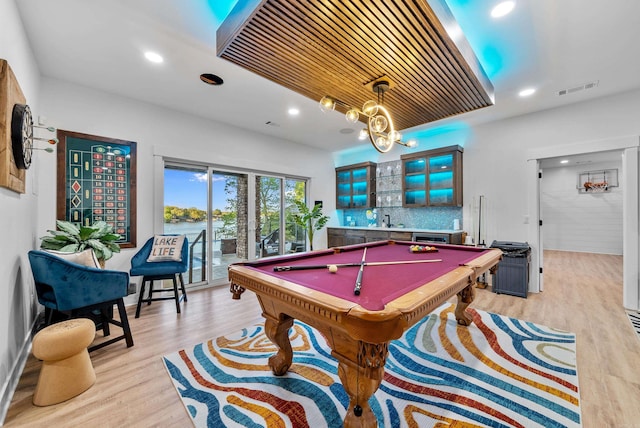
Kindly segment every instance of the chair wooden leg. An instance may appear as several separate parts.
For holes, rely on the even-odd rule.
[[[103,332],[103,336],[105,336],[105,337],[110,335],[110,330],[109,321],[113,318],[109,316],[109,307],[105,307],[100,309],[100,321],[102,325]]]
[[[148,295],[147,305],[151,305],[152,301],[152,297],[155,290],[154,289],[154,281],[153,279],[149,279],[148,282],[149,282]]]
[[[113,313],[111,312],[112,316],[108,318],[109,323],[116,325],[122,329],[122,335],[117,336],[89,347],[88,351],[92,352],[124,339],[126,341],[127,347],[133,346],[133,340],[124,302],[123,298],[106,303],[107,306],[104,306],[100,309],[106,313],[109,310],[113,311],[113,304],[117,305],[120,319],[118,320],[113,317]]]
[[[142,302],[145,289],[145,282],[144,278],[142,279],[139,297],[136,309],[135,318],[139,318],[141,307]]]
[[[180,306],[180,301],[177,282],[176,275],[174,275],[172,281],[173,279],[173,288],[176,306],[177,313],[181,313]]]
[[[122,298],[117,301],[117,305],[121,323],[127,346],[128,348],[134,345],[129,323],[128,324],[128,319],[123,299]]]
[[[183,296],[185,302],[187,302],[187,296],[182,273],[180,273],[178,274],[181,286],[181,288]]]

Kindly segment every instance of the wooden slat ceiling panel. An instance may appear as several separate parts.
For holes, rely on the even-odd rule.
[[[404,129],[492,105],[494,89],[473,55],[470,59],[468,43],[458,48],[447,34],[446,28],[455,23],[443,0],[431,0],[431,6],[424,0],[323,0],[307,1],[285,0],[240,0],[230,15],[220,27],[217,34],[219,56],[318,102],[324,95],[330,95],[350,105],[360,108],[365,101],[377,97],[371,90],[370,83],[386,75],[393,84],[385,95],[384,104],[391,110],[397,129]]]

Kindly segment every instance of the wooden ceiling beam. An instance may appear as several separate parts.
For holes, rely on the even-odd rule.
[[[404,129],[485,107],[493,105],[493,87],[465,39],[454,41],[449,37],[448,29],[458,26],[443,0],[347,0],[320,0],[309,2],[290,0],[239,0],[236,6],[217,31],[217,52],[219,56],[316,101],[328,94],[359,109],[366,100],[377,98],[368,84],[385,75],[394,85],[385,95],[384,103],[392,113],[397,129]]]

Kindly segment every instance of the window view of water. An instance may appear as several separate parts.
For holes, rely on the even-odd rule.
[[[189,283],[204,281],[206,278],[204,277],[203,262],[205,258],[207,243],[200,235],[207,227],[207,222],[179,222],[175,223],[164,223],[164,233],[169,234],[182,234],[186,235],[189,245],[190,259],[192,263],[185,279]],[[223,221],[213,221],[213,264],[214,268],[213,279],[220,275],[215,272],[215,267],[222,265],[221,244],[219,231],[223,226]],[[199,242],[195,243],[199,236],[200,236]]]
[[[304,251],[306,246],[304,229],[298,226],[291,217],[296,200],[305,201],[306,181],[272,176],[254,175],[256,186],[255,215],[256,231],[261,238],[249,237],[248,191],[249,175],[242,173],[214,171],[211,167],[170,164],[165,165],[164,184],[164,233],[186,235],[189,245],[189,265],[185,279],[188,284],[204,282],[220,283],[228,277],[227,266],[237,261],[295,252]],[[206,234],[206,238],[202,235],[207,229],[206,219],[214,219],[211,232]],[[210,243],[212,247],[212,254],[206,254]]]
[[[190,244],[193,243],[200,233],[204,230],[206,230],[207,224],[206,222],[179,222],[175,223],[164,223],[164,233],[169,234],[185,234]],[[218,236],[218,230],[222,228],[224,222],[220,221],[213,221],[213,235],[214,249],[216,249],[216,243],[219,250],[220,242]]]

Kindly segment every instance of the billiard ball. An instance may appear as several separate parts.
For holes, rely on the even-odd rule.
[[[335,265],[329,265],[329,267],[328,268],[330,273],[336,273],[338,271],[338,267]]]

